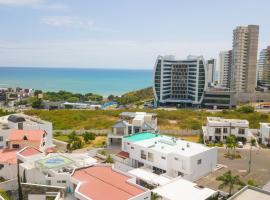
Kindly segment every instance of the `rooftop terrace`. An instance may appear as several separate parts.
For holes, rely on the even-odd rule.
[[[127,140],[135,142],[146,140],[151,139],[156,137],[160,137],[160,135],[154,133],[148,132],[144,132],[142,133],[138,133],[127,136],[124,136],[124,140]]]

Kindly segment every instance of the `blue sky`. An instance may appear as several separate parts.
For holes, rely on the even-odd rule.
[[[239,25],[256,24],[260,25],[259,49],[263,48],[270,44],[270,0],[264,0],[257,1],[251,0],[228,0],[224,1],[206,0],[94,0],[0,0],[0,66],[58,67],[83,67],[106,68],[139,68],[152,69],[157,55],[175,54],[177,58],[184,58],[190,54],[217,58],[219,51],[231,48],[232,40],[232,31],[235,26]]]

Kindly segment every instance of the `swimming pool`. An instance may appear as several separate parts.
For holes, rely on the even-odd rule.
[[[47,168],[51,169],[52,168],[56,168],[68,165],[74,162],[70,159],[66,157],[61,155],[57,155],[57,156],[50,157],[43,159],[39,160],[37,163],[43,168]]]

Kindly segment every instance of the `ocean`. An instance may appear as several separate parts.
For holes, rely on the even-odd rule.
[[[83,93],[88,93],[90,92],[99,94],[105,96],[112,94],[116,95],[120,95],[127,92],[152,86],[152,70],[139,70],[117,69],[105,69],[61,68],[38,68],[16,67],[0,67],[0,87],[17,87],[39,89],[45,91],[54,91],[65,90],[70,92]]]

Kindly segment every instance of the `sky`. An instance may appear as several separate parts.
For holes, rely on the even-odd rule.
[[[270,0],[264,0],[257,1],[251,0],[228,0],[224,1],[210,0],[0,0],[0,66],[35,67],[70,67],[146,69],[152,69],[157,55],[174,55],[178,58],[184,59],[188,55],[202,55],[206,58],[218,58],[219,51],[231,49],[232,43],[232,30],[239,25],[256,24],[260,25],[259,49],[264,48],[270,44]]]

